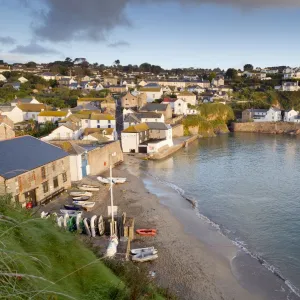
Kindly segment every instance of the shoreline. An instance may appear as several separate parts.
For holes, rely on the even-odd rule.
[[[114,191],[117,204],[121,210],[126,211],[127,215],[135,218],[136,228],[156,228],[159,234],[154,238],[141,238],[136,235],[136,241],[132,242],[132,247],[149,246],[154,246],[158,249],[159,259],[150,265],[150,270],[157,272],[156,280],[158,285],[168,289],[180,299],[243,299],[247,300],[258,299],[264,299],[260,295],[251,293],[240,284],[232,272],[232,260],[237,254],[237,248],[232,244],[226,244],[228,248],[224,257],[224,251],[213,249],[196,237],[193,231],[200,229],[198,228],[186,228],[170,208],[163,203],[163,197],[158,197],[154,194],[150,192],[140,175],[135,173],[138,169],[141,161],[134,157],[126,156],[124,164],[114,169],[114,173],[118,176],[123,176],[128,177],[130,184],[129,188],[118,186]],[[181,201],[181,208],[198,218],[192,208],[191,204],[186,201]],[[214,239],[213,235],[220,234],[213,230],[210,239]],[[203,229],[205,231],[209,230],[209,224],[206,224]],[[224,236],[222,243],[227,243]]]

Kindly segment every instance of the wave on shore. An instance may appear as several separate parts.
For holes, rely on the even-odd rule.
[[[198,202],[190,197],[186,196],[186,191],[181,188],[175,184],[164,180],[146,171],[143,171],[147,176],[151,177],[155,180],[171,188],[177,192],[182,198],[189,202],[196,211],[197,216],[209,224],[214,228],[222,235],[227,237],[233,244],[256,260],[269,271],[271,272],[282,281],[284,282],[286,286],[290,289],[290,291],[300,298],[300,290],[296,287],[286,278],[282,275],[279,269],[272,265],[267,262],[263,257],[252,252],[246,248],[246,243],[242,241],[236,240],[235,241],[229,238],[226,232],[231,232],[224,228],[199,212],[198,207]]]

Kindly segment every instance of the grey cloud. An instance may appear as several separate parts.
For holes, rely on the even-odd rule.
[[[0,43],[6,45],[12,45],[16,43],[15,39],[11,38],[13,37],[5,36],[1,37],[0,35]]]
[[[111,43],[107,45],[108,47],[112,48],[127,47],[131,45],[127,42],[125,41],[124,41],[116,41],[118,42]]]
[[[53,49],[47,48],[38,44],[35,42],[31,42],[30,44],[26,45],[17,45],[16,48],[13,49],[9,52],[12,53],[18,53],[30,55],[47,54],[59,54],[61,53]]]
[[[216,4],[226,6],[233,6],[242,8],[252,8],[263,7],[267,8],[276,7],[300,7],[300,0],[109,0],[111,1],[103,0],[74,0],[70,1],[64,0],[40,0],[45,6],[47,10],[39,11],[35,16],[34,21],[39,20],[32,27],[37,38],[48,40],[53,42],[70,41],[75,39],[84,40],[95,40],[93,41],[105,40],[109,32],[117,26],[130,26],[130,21],[126,15],[126,7],[131,4],[136,5],[141,5],[154,3],[158,6],[163,3],[176,3],[184,5]],[[27,6],[34,10],[32,4],[37,0],[26,0]]]

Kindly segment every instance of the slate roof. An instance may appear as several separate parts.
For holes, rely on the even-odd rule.
[[[31,136],[23,136],[17,138],[1,141],[0,142],[0,176],[1,176],[7,179],[12,178],[29,171],[45,165],[49,163],[65,157],[69,154],[57,147],[44,142]]]
[[[59,143],[53,142],[53,144],[60,148],[64,151],[72,155],[79,155],[84,153],[87,151],[84,148],[71,141],[65,141],[61,143]]]
[[[146,122],[146,123],[150,130],[167,130],[169,129],[165,123],[159,122]]]
[[[15,107],[14,106],[6,105],[0,105],[0,111],[4,112],[8,112],[12,111]]]
[[[151,112],[160,111],[166,111],[168,106],[168,104],[151,103],[149,103],[147,104],[140,109],[142,111],[153,111]]]

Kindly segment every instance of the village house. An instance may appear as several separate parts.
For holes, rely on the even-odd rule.
[[[146,81],[143,80],[138,83],[139,86],[143,87],[148,84]]]
[[[116,93],[120,94],[128,91],[128,89],[126,85],[113,85],[109,86],[104,87],[109,90],[112,93]]]
[[[104,77],[104,84],[105,86],[110,85],[118,85],[118,81],[119,81],[118,77]]]
[[[74,122],[68,121],[62,123],[48,135],[44,137],[41,138],[41,140],[45,141],[49,141],[58,140],[56,141],[63,140],[79,140],[82,135],[82,131],[81,126]]]
[[[257,122],[261,122],[265,121],[265,117],[266,117],[268,110],[266,109],[247,109],[242,112],[242,122],[253,122],[251,121]]]
[[[202,80],[198,82],[197,85],[201,87],[202,88],[206,88],[204,89],[210,88],[211,84],[209,80]]]
[[[177,96],[177,98],[179,98],[183,100],[187,103],[194,106],[197,104],[197,98],[195,94],[187,91],[182,91],[184,92],[180,92]]]
[[[150,122],[146,123],[143,123],[128,127],[128,128],[122,131],[121,136],[121,140],[123,152],[128,153],[147,153],[149,154],[156,153],[163,149],[173,146],[172,133],[172,127],[163,123],[155,122]]]
[[[164,123],[165,119],[163,114],[162,113],[148,112],[140,113],[142,112],[138,113],[135,113],[127,114],[125,118],[124,119],[123,128],[125,129],[133,125],[134,125],[147,122],[159,122]]]
[[[5,76],[0,73],[0,82],[6,82],[7,80]]]
[[[11,194],[16,203],[20,203],[24,207],[28,202],[33,206],[44,203],[50,200],[55,196],[67,189],[71,187],[70,164],[70,160],[68,154],[64,151],[57,147],[44,142],[31,136],[24,136],[0,142],[1,153],[0,160],[0,195]]]
[[[95,106],[104,110],[105,108],[109,108],[115,110],[116,110],[116,103],[114,98],[109,94],[107,97],[103,98],[91,98],[87,97],[83,98],[78,98],[77,101],[77,106],[83,106],[87,104],[91,104]]]
[[[79,145],[72,141],[64,141],[62,142],[50,142],[54,145],[60,148],[69,154],[70,162],[70,168],[71,180],[72,182],[76,182],[81,180],[85,177],[90,174],[90,167],[88,163],[88,157],[87,150]]]
[[[5,87],[11,87],[17,91],[19,91],[21,86],[21,83],[19,82],[10,82],[12,83],[7,83],[2,86]]]
[[[124,108],[134,108],[141,107],[147,103],[147,95],[144,93],[139,93],[135,95],[134,96],[131,92],[127,92],[121,99],[121,107]]]
[[[282,117],[281,110],[274,107],[272,107],[267,111],[267,115],[265,117],[265,121],[270,122],[277,122],[282,121]]]
[[[23,112],[18,106],[4,105],[0,105],[0,115],[2,116],[6,116],[11,120],[12,120],[14,124],[17,123],[23,122],[24,120]]]
[[[147,103],[147,104],[143,106],[140,110],[140,112],[154,112],[163,114],[165,118],[165,120],[171,119],[172,117],[172,109],[170,105],[168,104],[151,103]]]
[[[82,139],[87,141],[106,142],[117,140],[117,133],[114,128],[85,128],[83,133],[83,137]]]
[[[38,120],[37,120],[39,124],[43,124],[47,122],[50,122],[55,123],[60,121],[68,117],[72,114],[70,110],[66,111],[59,111],[61,110],[55,111],[46,111],[42,110],[38,115]]]
[[[283,78],[283,79],[287,80],[292,79],[300,79],[300,69],[289,69],[289,70],[287,69],[285,73],[284,71]]]
[[[190,93],[197,92],[199,94],[203,93],[207,90],[206,89],[201,87],[197,85],[194,85],[187,87],[187,91],[192,92]]]
[[[216,87],[220,86],[223,86],[225,84],[224,77],[220,75],[218,76],[216,76],[213,80],[212,78],[211,84],[214,86],[218,86]]]
[[[281,87],[280,88],[279,86],[280,90],[285,91],[299,91],[299,88],[298,81],[296,82],[283,82]]]
[[[287,122],[294,122],[295,116],[296,118],[299,114],[299,112],[294,110],[295,109],[290,109],[292,110],[288,110],[284,112],[284,121]]]
[[[15,97],[15,99],[11,101],[11,106],[15,106],[19,104],[41,104],[35,97],[29,98],[19,98]]]
[[[42,78],[47,81],[54,80],[56,80],[56,77],[54,73],[48,72],[44,72],[46,73],[43,73],[39,76]]]
[[[139,89],[141,90],[138,90],[142,93],[145,93],[147,97],[147,102],[152,102],[157,99],[159,99],[162,97],[163,93],[161,86],[160,86],[156,84],[152,84],[150,83],[145,86]]]
[[[81,126],[83,129],[88,128],[116,128],[116,122],[115,117],[109,114],[104,114],[97,111],[82,110],[84,111],[79,111],[75,116],[80,119],[81,119]]]
[[[4,72],[10,72],[11,71],[11,67],[9,65],[5,64],[0,64],[0,74]]]
[[[31,120],[38,121],[38,116],[40,112],[47,109],[47,106],[44,104],[18,104],[17,106],[23,113],[23,120],[26,121]]]
[[[15,137],[14,126],[14,122],[7,117],[8,116],[0,115],[0,141],[3,140],[10,139]]]

